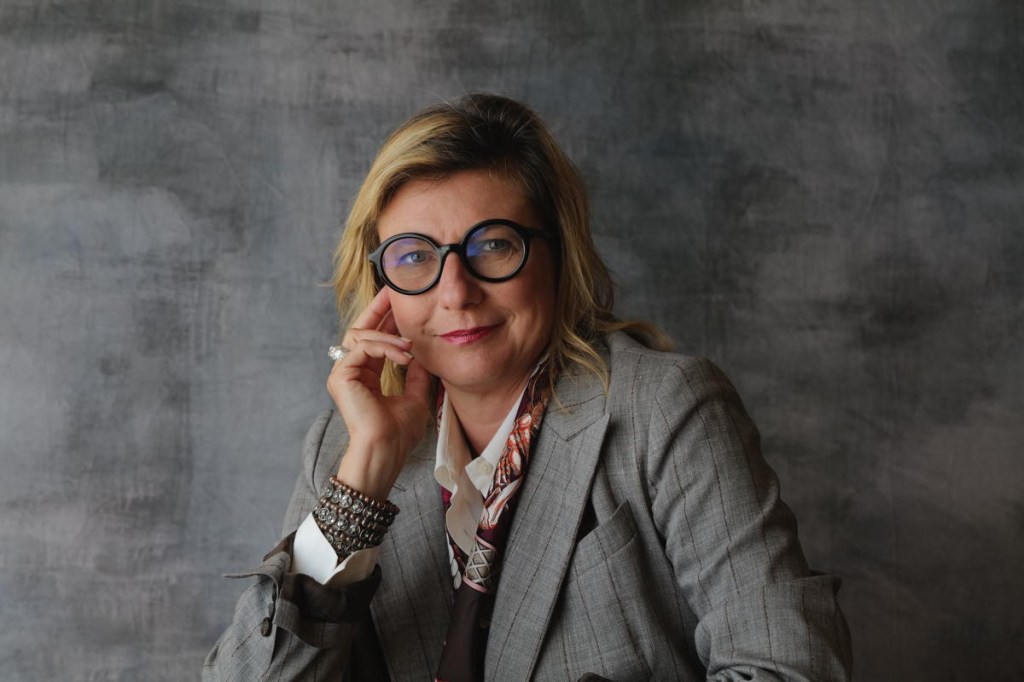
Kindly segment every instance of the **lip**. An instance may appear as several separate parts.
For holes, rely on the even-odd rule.
[[[481,340],[487,337],[501,325],[495,324],[496,325],[484,326],[454,330],[438,336],[447,342],[456,345],[467,345]]]

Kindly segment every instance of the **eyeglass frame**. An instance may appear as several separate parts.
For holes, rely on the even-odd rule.
[[[459,243],[439,244],[429,236],[421,233],[409,232],[399,233],[388,238],[368,255],[368,260],[373,264],[379,285],[385,284],[395,291],[404,295],[418,295],[426,292],[436,286],[442,276],[446,258],[450,253],[455,253],[468,273],[478,280],[493,283],[508,281],[518,275],[526,264],[530,254],[530,242],[532,238],[558,239],[558,235],[551,231],[527,227],[508,219],[495,218],[484,220],[473,225],[465,232]],[[523,255],[520,263],[510,274],[499,277],[487,277],[477,272],[466,254],[466,246],[471,235],[479,230],[493,225],[501,225],[511,228],[523,239]],[[384,252],[390,244],[404,238],[415,238],[424,240],[434,248],[439,258],[437,274],[427,286],[414,290],[407,290],[394,285],[386,275],[381,260]]]

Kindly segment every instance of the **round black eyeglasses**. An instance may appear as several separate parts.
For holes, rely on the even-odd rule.
[[[379,279],[397,292],[408,295],[422,294],[435,286],[440,279],[445,259],[451,253],[457,254],[467,271],[475,277],[485,282],[501,282],[513,278],[524,266],[528,257],[530,240],[535,237],[553,239],[557,236],[551,232],[525,227],[508,219],[489,219],[472,226],[465,234],[460,243],[440,245],[426,235],[415,233],[401,233],[387,239],[368,256],[375,267]]]

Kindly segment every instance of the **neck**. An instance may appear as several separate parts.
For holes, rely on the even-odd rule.
[[[458,419],[464,434],[473,452],[480,453],[484,450],[497,431],[507,415],[519,398],[529,378],[529,376],[505,390],[492,391],[482,395],[445,386],[446,391],[451,407]]]

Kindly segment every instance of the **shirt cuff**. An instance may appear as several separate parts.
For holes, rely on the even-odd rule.
[[[294,537],[291,572],[307,575],[320,583],[334,587],[342,587],[368,578],[372,573],[377,563],[379,551],[377,547],[357,551],[339,563],[336,552],[324,536],[311,513],[301,523]]]

